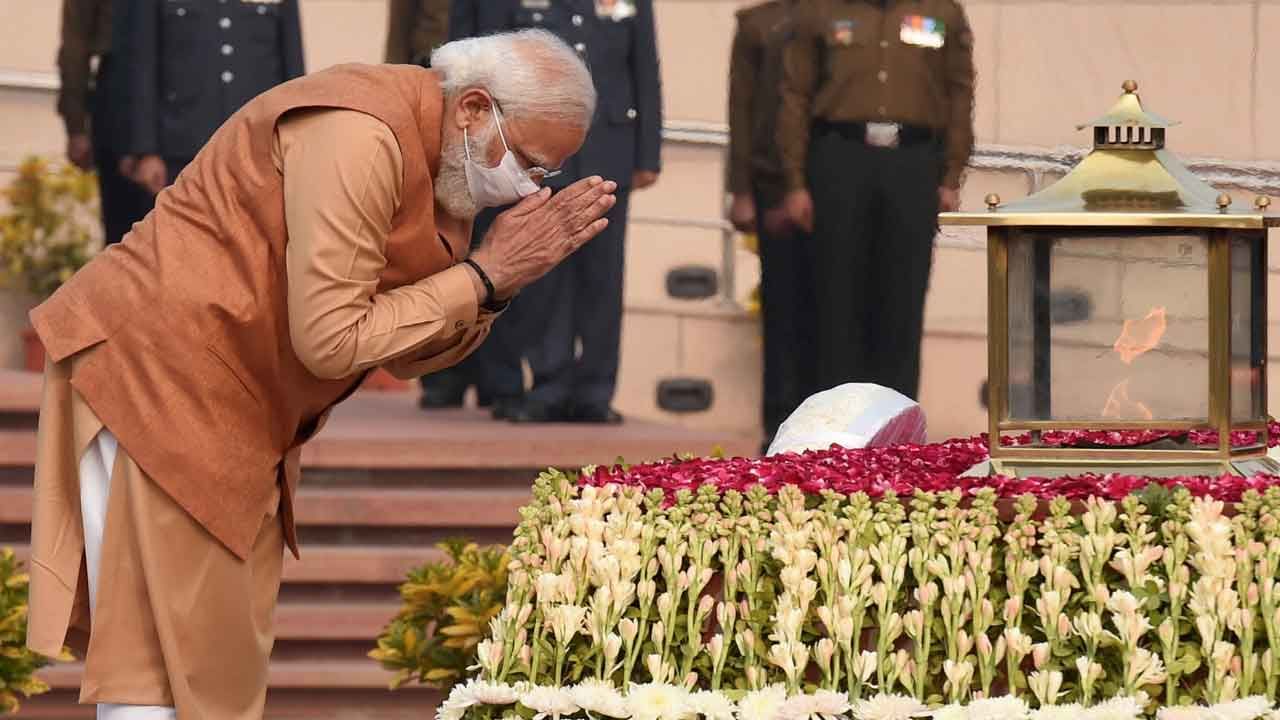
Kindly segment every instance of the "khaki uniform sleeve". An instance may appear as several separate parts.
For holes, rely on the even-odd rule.
[[[819,76],[820,49],[821,35],[815,32],[816,22],[810,10],[802,9],[797,11],[793,34],[782,50],[783,71],[781,87],[781,100],[777,122],[777,143],[783,174],[783,180],[787,191],[806,188],[806,165],[812,117],[812,106]]]
[[[751,193],[752,132],[754,125],[752,111],[759,74],[761,51],[759,43],[754,41],[749,23],[749,16],[739,13],[737,17],[738,23],[731,50],[729,90],[729,158],[727,184],[728,191],[735,195]]]
[[[975,71],[973,61],[973,36],[963,8],[956,2],[955,22],[948,29],[946,43],[946,79],[950,112],[946,132],[946,154],[944,186],[958,189],[965,169],[970,159],[974,144],[973,114],[974,106]]]
[[[62,0],[60,43],[57,58],[60,81],[57,109],[64,121],[68,135],[85,133],[88,129],[88,117],[87,106],[89,87],[93,34],[97,25],[96,16],[101,10],[102,0]]]
[[[290,334],[295,354],[312,373],[321,378],[340,379],[405,356],[426,367],[429,352],[443,365],[465,356],[483,337],[492,318],[480,318],[476,285],[467,266],[456,266],[409,285],[378,293],[379,277],[386,264],[385,247],[393,216],[401,201],[403,164],[397,140],[385,124],[363,113],[345,110],[314,110],[287,116],[279,126],[276,152],[283,176],[288,242],[286,248]]]

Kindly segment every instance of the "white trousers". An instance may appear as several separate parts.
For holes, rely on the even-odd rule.
[[[80,500],[81,504],[91,617],[96,603],[103,542],[112,474],[118,448],[117,439],[104,427],[91,443],[79,462]],[[97,720],[176,720],[176,710],[172,707],[97,704]]]

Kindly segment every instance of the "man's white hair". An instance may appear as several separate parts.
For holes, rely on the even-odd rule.
[[[589,127],[595,111],[596,93],[590,72],[575,51],[553,34],[544,30],[531,29],[452,41],[438,48],[431,55],[430,66],[441,74],[444,93],[448,98],[473,87],[483,88],[491,94],[505,115],[513,117],[537,116],[567,122],[583,128]]]

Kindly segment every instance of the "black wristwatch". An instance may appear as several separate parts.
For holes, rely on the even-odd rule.
[[[488,312],[496,313],[505,310],[510,303],[510,300],[502,301],[498,301],[495,296],[496,292],[494,285],[483,269],[472,258],[467,258],[462,261],[471,267],[476,273],[484,286],[486,293],[485,300],[481,304],[481,308]]]

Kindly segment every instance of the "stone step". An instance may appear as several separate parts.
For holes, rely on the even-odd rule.
[[[273,688],[268,691],[264,718],[268,720],[295,719],[318,720],[430,720],[441,698],[440,692],[418,689],[390,692],[384,688],[368,689],[303,689]],[[77,705],[77,690],[61,689],[25,701],[20,712],[13,717],[17,720],[95,720],[94,707]]]
[[[404,581],[410,570],[425,563],[445,560],[445,555],[439,549],[431,547],[358,545],[354,546],[314,546],[302,548],[302,560],[295,559],[286,552],[281,583],[290,584],[374,585],[397,585]],[[11,545],[19,562],[26,563],[29,557],[29,546],[24,544]]]
[[[528,487],[493,487],[455,488],[311,487],[304,482],[299,490],[295,509],[298,526],[416,527],[451,528],[513,528],[519,521],[519,508],[528,503],[531,496]],[[0,525],[31,523],[33,489],[28,485],[0,485]]]

